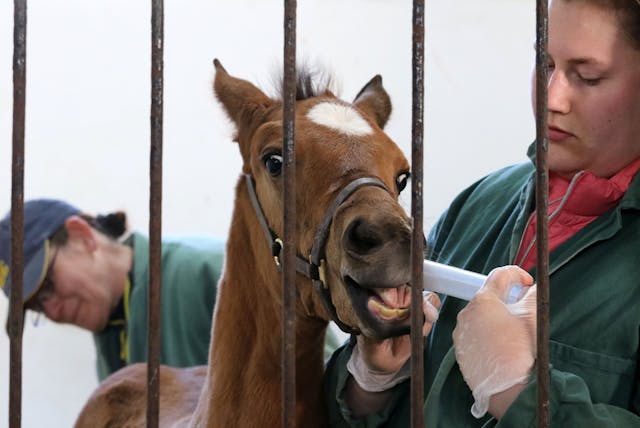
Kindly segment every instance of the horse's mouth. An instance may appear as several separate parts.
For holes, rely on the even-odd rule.
[[[411,289],[409,284],[385,287],[371,287],[359,283],[348,275],[343,277],[344,282],[355,312],[359,319],[364,325],[360,326],[365,335],[380,338],[389,337],[408,333],[408,321],[410,313],[410,299]]]
[[[386,288],[374,288],[367,290],[369,294],[367,305],[368,310],[373,314],[386,321],[403,320],[409,316],[410,296],[410,288],[408,284],[404,284],[396,287]]]

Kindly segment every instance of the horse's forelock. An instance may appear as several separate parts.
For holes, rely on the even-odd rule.
[[[299,101],[335,92],[335,85],[333,76],[327,71],[323,69],[314,69],[307,65],[302,66],[298,66],[296,72],[296,100]],[[279,84],[277,86],[277,98],[282,100],[284,92],[284,77],[281,71],[278,80]]]

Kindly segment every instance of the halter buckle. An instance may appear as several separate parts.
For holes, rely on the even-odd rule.
[[[319,279],[322,283],[324,289],[328,289],[328,287],[326,279],[326,266],[325,261],[326,260],[322,259],[318,268],[319,278]]]
[[[279,238],[275,238],[272,244],[272,252],[274,260],[275,263],[279,271],[280,269],[281,271],[281,264],[279,256],[280,252],[284,246],[283,241]]]
[[[322,283],[323,288],[328,290],[326,279],[326,263],[324,259],[321,259],[319,264],[315,264],[312,262],[308,262],[309,270],[308,277],[314,281],[318,281]],[[313,258],[309,255],[309,261]]]

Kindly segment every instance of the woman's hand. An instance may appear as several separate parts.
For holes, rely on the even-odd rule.
[[[347,402],[356,416],[374,413],[383,408],[389,397],[388,390],[409,377],[410,371],[407,362],[411,354],[410,336],[406,335],[382,340],[376,340],[359,335],[347,367],[352,376],[349,380],[347,386]],[[423,335],[427,336],[438,317],[438,310],[441,303],[439,298],[435,293],[423,292],[423,312],[425,316],[425,322],[423,326]]]
[[[518,284],[529,287],[533,282],[533,278],[525,271],[516,266],[508,266],[495,269],[491,272],[482,288],[458,315],[456,327],[453,332],[453,338],[457,360],[463,376],[473,393],[475,401],[470,412],[476,417],[481,417],[488,411],[499,420],[526,384],[536,357],[536,285],[531,286],[521,300],[509,305],[504,303],[511,286]]]

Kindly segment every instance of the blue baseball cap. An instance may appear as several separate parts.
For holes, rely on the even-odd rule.
[[[48,267],[49,239],[51,235],[64,225],[65,220],[71,216],[80,213],[79,209],[61,200],[49,199],[34,199],[24,203],[24,239],[23,244],[24,260],[23,283],[23,304],[27,302],[38,290],[44,279]],[[10,296],[11,282],[11,221],[10,212],[0,221],[0,287],[8,298]]]

